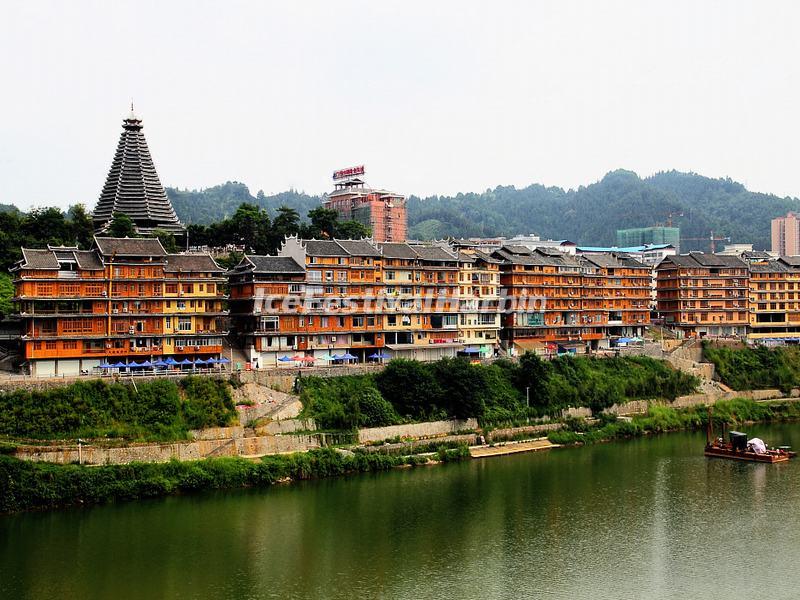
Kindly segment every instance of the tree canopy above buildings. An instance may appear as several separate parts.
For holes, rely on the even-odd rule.
[[[618,170],[609,173],[597,183],[568,190],[535,184],[519,189],[513,186],[500,186],[478,193],[460,193],[454,196],[408,197],[409,237],[416,239],[527,234],[534,233],[544,238],[567,239],[583,245],[611,245],[615,243],[615,229],[652,226],[669,222],[680,228],[682,238],[709,238],[712,231],[740,243],[753,243],[758,250],[770,247],[770,220],[791,211],[800,211],[800,199],[750,192],[741,184],[726,178],[713,179],[693,173],[669,171],[642,178],[630,171]],[[186,224],[206,224],[232,216],[242,201],[275,213],[283,205],[303,216],[319,206],[322,198],[295,191],[272,195],[259,192],[254,196],[243,183],[229,182],[203,190],[167,190],[177,213]],[[685,240],[681,250],[709,250],[709,243],[703,240]]]

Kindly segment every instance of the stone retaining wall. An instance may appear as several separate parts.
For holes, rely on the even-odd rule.
[[[299,432],[316,431],[317,427],[314,419],[285,419],[283,420],[277,420],[255,427],[255,431],[257,435],[274,435],[289,434]]]
[[[110,464],[124,464],[132,462],[167,462],[173,459],[182,460],[197,460],[210,457],[229,456],[257,456],[293,452],[302,452],[321,447],[325,438],[319,435],[294,435],[290,436],[266,436],[234,438],[219,440],[199,440],[195,441],[107,448],[84,446],[80,452],[77,446],[59,447],[19,447],[14,455],[17,459],[49,462],[62,464],[77,463],[81,454],[83,464],[93,465]]]
[[[461,444],[474,445],[477,443],[477,434],[471,433],[469,434],[452,435],[423,440],[415,440],[407,442],[390,443],[378,445],[363,446],[362,450],[369,453],[401,454],[405,452],[413,452],[421,447],[426,447],[433,443],[436,444],[452,443],[453,442]]]
[[[506,428],[495,429],[489,432],[486,437],[488,442],[501,441],[508,440],[519,434],[532,435],[537,435],[564,428],[562,423],[547,423],[525,426]]]
[[[477,419],[472,419],[442,421],[372,428],[359,429],[357,440],[361,443],[381,441],[397,437],[428,438],[451,434],[466,430],[474,430],[478,428]]]

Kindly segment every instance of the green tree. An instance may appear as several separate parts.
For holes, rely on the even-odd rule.
[[[540,357],[533,353],[527,352],[520,358],[518,370],[516,372],[516,386],[524,393],[529,394],[530,406],[543,406],[547,404],[547,392],[546,383],[549,376],[549,365],[543,361]]]
[[[138,236],[135,230],[134,224],[130,217],[124,213],[117,212],[114,213],[110,224],[107,231],[107,235],[111,237],[123,238],[126,237],[132,238]]]
[[[303,235],[307,238],[335,238],[338,231],[338,215],[337,211],[320,206],[308,212],[308,216],[310,220],[310,225],[306,227],[305,231]]]
[[[0,273],[0,316],[6,316],[13,313],[13,306],[12,299],[14,295],[14,288],[11,277],[5,273]]]
[[[157,228],[153,230],[153,236],[159,239],[166,252],[173,254],[179,252],[175,236],[171,233],[163,229]]]
[[[83,204],[77,204],[70,207],[68,213],[69,226],[71,230],[71,234],[72,238],[79,247],[83,249],[89,249],[93,244],[94,227],[91,215]]]
[[[437,381],[427,367],[418,361],[403,359],[392,359],[383,371],[376,376],[375,380],[381,395],[391,403],[399,414],[411,416],[417,418],[432,415],[440,410],[439,402],[442,395],[442,391]]]
[[[229,225],[229,229],[233,234],[236,243],[241,244],[251,251],[257,254],[268,254],[270,250],[271,226],[269,215],[266,210],[249,203],[243,203],[238,208],[231,219]]]
[[[64,214],[59,208],[51,207],[49,208],[38,208],[31,211],[23,218],[21,225],[22,233],[26,241],[34,241],[31,245],[40,247],[46,244],[63,245],[74,245],[71,229]]]
[[[358,239],[370,237],[371,233],[371,229],[359,222],[352,220],[351,220],[338,223],[336,237],[339,239]]]
[[[473,365],[465,358],[444,358],[433,364],[431,368],[438,385],[441,390],[441,398],[449,414],[458,418],[483,417],[486,408],[485,401],[490,392],[483,366]]]

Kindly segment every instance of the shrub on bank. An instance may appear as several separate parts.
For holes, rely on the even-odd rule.
[[[338,429],[395,424],[402,421],[426,421],[450,418],[477,417],[484,425],[521,424],[532,418],[559,415],[561,410],[569,406],[586,406],[598,412],[614,404],[637,399],[672,398],[695,391],[698,383],[695,377],[674,369],[666,363],[646,357],[599,358],[582,356],[571,356],[545,361],[532,354],[525,354],[518,363],[501,360],[489,365],[475,364],[464,358],[448,358],[431,363],[402,359],[394,359],[377,375],[346,376],[326,379],[311,377],[303,378],[301,396],[304,406],[304,416],[314,418],[323,428]],[[526,406],[526,392],[531,404]]]
[[[701,429],[706,427],[708,420],[708,408],[702,405],[678,410],[668,406],[651,406],[646,414],[634,416],[632,421],[621,421],[601,422],[599,426],[589,427],[584,420],[565,421],[565,428],[550,432],[547,437],[551,442],[561,444],[592,443],[619,438],[636,437],[645,433],[658,433],[688,429]],[[794,420],[800,419],[800,407],[797,403],[787,402],[759,403],[748,399],[739,398],[731,400],[718,402],[713,406],[712,415],[715,431],[719,432],[724,424],[728,426],[737,426],[749,422],[764,422]]]
[[[359,453],[347,455],[328,448],[303,453],[267,456],[257,462],[235,457],[214,458],[191,462],[145,463],[91,467],[29,462],[0,455],[0,513],[5,513],[162,496],[208,489],[222,489],[266,486],[286,478],[294,480],[329,477],[356,472],[382,471],[404,464],[416,465],[428,462],[426,457]],[[441,449],[439,459],[447,463],[470,456],[465,445],[454,449]]]
[[[100,379],[77,382],[71,385],[42,390],[17,389],[0,393],[0,433],[16,437],[37,438],[116,437],[157,441],[185,439],[190,429],[226,425],[235,420],[235,411],[228,383],[220,379],[190,376],[177,383],[170,380],[158,380],[137,383],[136,388],[126,383],[111,383]]]
[[[754,348],[746,347],[741,348],[717,347],[706,342],[703,347],[704,358],[715,365],[716,373],[726,385],[736,390],[777,388],[786,393],[792,388],[800,385],[800,347],[781,347],[772,349],[762,346]]]

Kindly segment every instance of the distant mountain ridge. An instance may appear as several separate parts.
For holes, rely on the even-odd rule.
[[[568,239],[584,245],[613,245],[616,229],[664,224],[672,214],[672,224],[681,228],[681,238],[708,238],[712,230],[716,236],[727,236],[735,243],[753,243],[756,249],[768,249],[770,245],[770,220],[789,211],[800,211],[800,199],[752,192],[731,179],[713,179],[696,174],[675,171],[661,172],[643,179],[632,171],[618,170],[609,173],[598,182],[572,190],[534,184],[521,189],[510,186],[500,186],[484,192],[422,198],[412,196],[408,198],[409,237],[420,239],[471,236],[491,236],[535,233],[545,238]],[[209,223],[231,215],[242,202],[250,202],[273,212],[280,206],[285,205],[295,209],[302,217],[321,203],[322,197],[291,191],[269,196],[259,191],[254,197],[243,183],[228,182],[221,185],[198,191],[166,189],[176,211],[184,223]],[[684,241],[681,250],[709,250],[708,241]]]

